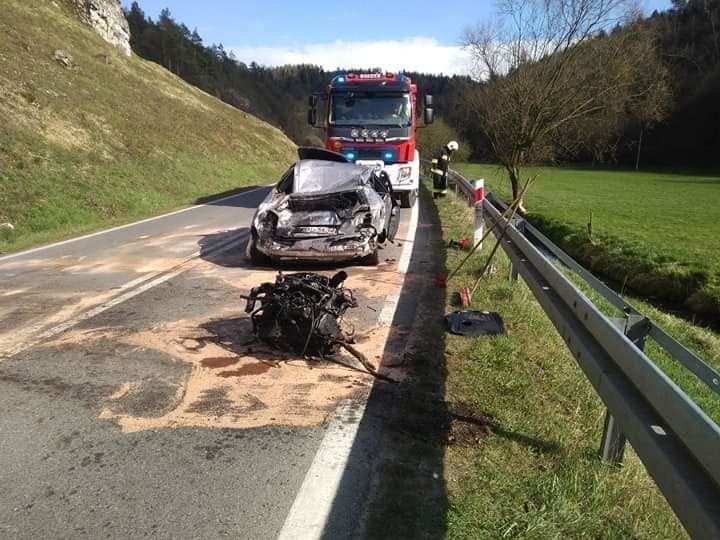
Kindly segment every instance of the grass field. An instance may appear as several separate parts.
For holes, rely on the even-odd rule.
[[[445,452],[445,475],[449,501],[447,537],[452,538],[683,538],[687,535],[633,451],[628,449],[623,467],[616,469],[600,462],[597,455],[605,409],[540,306],[522,281],[512,284],[507,280],[508,262],[501,250],[495,261],[496,273],[485,280],[473,297],[472,308],[499,311],[507,327],[507,337],[471,339],[446,335],[445,356],[447,364],[446,400],[475,422],[453,422],[454,443]],[[633,300],[635,305],[713,364],[720,366],[720,338],[712,332]],[[445,241],[470,233],[472,215],[466,204],[451,196],[438,202]],[[454,310],[453,293],[474,282],[474,273],[480,269],[493,242],[487,242],[481,255],[473,257],[470,262],[449,285],[447,311]],[[701,390],[699,400],[717,421],[720,416],[720,399]],[[447,268],[452,270],[464,253],[448,249]],[[657,357],[657,351],[650,348],[649,353]],[[691,383],[682,385],[696,391]]]
[[[11,222],[15,230],[0,229],[0,253],[192,203],[198,198],[245,186],[272,182],[294,158],[294,145],[281,131],[198,90],[156,64],[122,54],[75,18],[65,2],[25,2],[10,0],[4,3],[0,24],[0,223]],[[66,50],[73,58],[73,68],[67,68],[52,59],[56,49]]]
[[[720,199],[720,177],[690,174],[673,174],[542,167],[528,167],[523,171],[526,176],[537,175],[537,181],[525,200],[531,217],[555,241],[595,272],[643,296],[683,308],[704,318],[720,321],[720,226],[718,222]],[[469,164],[460,164],[455,167],[472,178],[484,177],[489,190],[509,198],[509,184],[504,170],[496,166]],[[592,236],[588,232],[588,222],[592,222]]]

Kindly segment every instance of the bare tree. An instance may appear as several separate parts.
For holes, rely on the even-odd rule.
[[[578,124],[594,115],[621,115],[626,113],[633,102],[640,102],[656,86],[659,67],[652,33],[649,27],[633,20],[638,18],[634,5],[625,0],[501,0],[498,4],[498,19],[466,30],[463,43],[475,61],[475,77],[482,82],[468,95],[468,104],[495,157],[508,170],[514,197],[519,193],[521,166],[531,160],[552,158],[564,128],[573,126],[572,132],[579,135]]]

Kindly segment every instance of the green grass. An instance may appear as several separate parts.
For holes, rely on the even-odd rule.
[[[126,58],[75,18],[64,3],[10,1],[4,6],[0,26],[0,215],[0,223],[11,222],[15,231],[0,230],[0,252],[16,249],[193,203],[198,198],[246,186],[265,184],[275,179],[294,158],[294,145],[280,131],[250,115],[233,108],[187,84],[158,65],[134,57]],[[67,50],[74,58],[74,69],[66,69],[51,58],[55,49]]]
[[[615,171],[575,168],[529,167],[523,170],[525,176],[537,175],[537,181],[526,198],[529,217],[563,248],[593,271],[644,297],[681,308],[711,321],[720,321],[720,227],[716,218],[720,201],[720,177],[697,174],[676,174]],[[497,166],[470,164],[458,164],[457,168],[471,177],[485,177],[489,190],[507,199],[510,195],[506,172]],[[588,232],[588,224],[592,220],[592,236]]]
[[[508,332],[506,337],[471,339],[447,334],[445,352],[447,367],[446,399],[451,410],[465,418],[472,417],[489,428],[481,429],[471,423],[456,419],[451,431],[458,436],[445,452],[445,476],[449,499],[447,538],[683,538],[687,535],[631,448],[627,450],[621,469],[602,464],[597,455],[604,414],[603,405],[538,303],[521,280],[514,284],[507,281],[508,261],[501,249],[494,262],[497,272],[485,280],[473,297],[472,308],[497,311],[503,316]],[[720,366],[718,335],[634,300],[638,307],[707,359]],[[451,196],[438,202],[445,241],[471,232],[472,214],[467,205]],[[471,284],[493,244],[490,240],[449,285],[449,294]],[[464,253],[448,249],[447,270],[453,269]],[[704,403],[717,413],[718,399]],[[457,309],[450,294],[446,310]]]

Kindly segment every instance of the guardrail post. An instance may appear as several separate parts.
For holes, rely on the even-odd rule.
[[[616,420],[608,409],[606,411],[604,425],[600,448],[600,455],[602,460],[613,465],[620,465],[623,459],[624,451],[627,440]],[[649,320],[644,317],[626,312],[625,318],[612,318],[613,323],[629,338],[638,349],[644,350],[645,339],[650,329]]]
[[[514,282],[518,281],[518,271],[515,266],[511,262],[509,266],[509,281]]]
[[[473,200],[474,206],[474,244],[478,244],[480,241],[484,233],[484,224],[483,205],[485,197],[485,192],[484,179],[479,179],[474,181],[474,196]],[[482,244],[480,244],[477,249],[482,249]]]
[[[613,415],[607,410],[606,412],[600,450],[601,459],[606,462],[615,465],[620,465],[623,459],[624,451],[626,443],[626,439]]]

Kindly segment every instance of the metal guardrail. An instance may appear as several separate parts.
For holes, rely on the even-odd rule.
[[[684,367],[717,394],[720,394],[720,374],[664,331],[580,265],[523,218],[515,218],[507,229],[500,244],[512,263],[511,277],[522,276],[607,408],[601,451],[604,460],[620,462],[626,437],[687,531],[693,538],[720,538],[720,427],[664,372],[643,351],[645,340],[652,339],[671,358]],[[620,319],[607,316],[569,280],[549,255],[571,270],[625,316]],[[491,226],[499,222],[505,205],[490,194],[482,203],[486,222]],[[474,201],[473,184],[456,171],[450,171],[447,178],[458,194]]]

